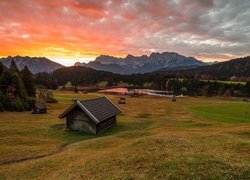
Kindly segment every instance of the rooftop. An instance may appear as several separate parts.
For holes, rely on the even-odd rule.
[[[95,99],[80,101],[78,100],[62,114],[58,117],[61,118],[63,118],[67,116],[67,114],[71,112],[77,106],[79,106],[91,119],[97,123],[98,123],[114,116],[122,112],[121,111],[111,100],[110,100],[106,97],[101,97]]]

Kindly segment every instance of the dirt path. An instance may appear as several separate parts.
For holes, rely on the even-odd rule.
[[[61,152],[65,150],[69,145],[73,144],[75,143],[66,143],[68,144],[64,144],[62,145],[54,151],[50,153],[42,155],[35,156],[31,157],[21,158],[16,160],[12,160],[1,162],[0,161],[0,166],[4,165],[8,165],[16,163],[18,163],[30,160],[38,159],[54,155]]]

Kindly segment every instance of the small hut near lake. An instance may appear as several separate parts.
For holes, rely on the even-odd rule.
[[[97,134],[104,131],[109,128],[115,125],[116,123],[116,115],[122,112],[121,111],[114,103],[113,103],[106,97],[102,97],[100,98],[82,101],[77,100],[64,112],[59,116],[60,119],[65,118],[66,118],[66,127],[68,130],[81,131],[94,134]]]

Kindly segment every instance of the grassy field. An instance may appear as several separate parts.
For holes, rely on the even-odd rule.
[[[245,85],[246,83],[247,82],[237,81],[227,81],[213,80],[201,80],[206,82],[210,81],[211,82],[215,82],[227,84],[238,84]]]
[[[104,87],[104,88],[108,85],[108,81],[102,81],[98,83],[97,82],[98,87]]]
[[[172,102],[171,99],[145,96],[135,98],[127,97],[127,105],[119,105],[123,112],[117,118],[117,126],[100,135],[93,135],[76,132],[64,132],[65,120],[58,119],[58,115],[64,111],[71,103],[71,98],[88,99],[104,95],[102,94],[75,94],[67,92],[55,92],[55,96],[60,103],[48,105],[48,113],[43,115],[33,115],[28,112],[17,113],[9,112],[0,113],[0,179],[250,179],[250,103],[244,102],[239,99],[209,98],[189,98],[177,99],[177,102]],[[119,97],[108,95],[116,103]]]

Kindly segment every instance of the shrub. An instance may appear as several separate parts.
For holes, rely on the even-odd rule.
[[[17,98],[15,102],[13,104],[14,110],[20,112],[25,110],[25,106],[20,99],[21,98]]]

